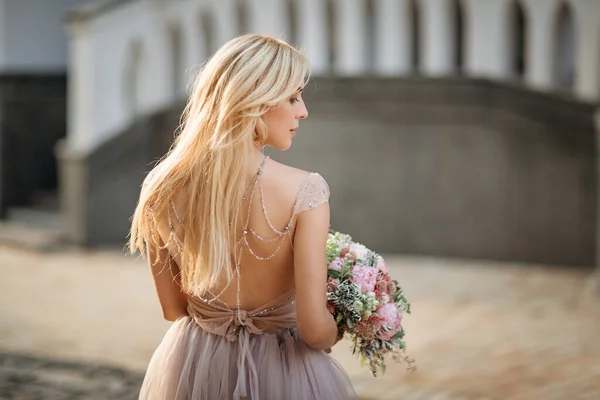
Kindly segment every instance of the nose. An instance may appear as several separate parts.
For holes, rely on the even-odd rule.
[[[306,107],[304,103],[302,103],[302,106],[297,115],[297,119],[306,119],[308,116],[308,112]]]

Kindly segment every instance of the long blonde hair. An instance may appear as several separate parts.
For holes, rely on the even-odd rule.
[[[255,143],[263,145],[267,136],[266,127],[260,117],[272,106],[290,97],[306,84],[309,74],[307,60],[301,52],[283,41],[256,34],[247,34],[235,38],[221,47],[198,73],[182,117],[181,129],[170,150],[145,179],[133,217],[129,240],[129,248],[132,253],[137,251],[147,257],[147,250],[158,255],[153,262],[158,262],[162,241],[157,232],[157,221],[166,219],[175,197],[185,187],[187,201],[182,213],[185,235],[180,248],[181,261],[180,265],[182,289],[191,294],[201,294],[216,287],[223,278],[230,280],[233,274],[233,254],[235,250],[242,204]]]

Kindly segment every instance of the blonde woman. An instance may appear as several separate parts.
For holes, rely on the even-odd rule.
[[[303,54],[285,42],[261,35],[243,35],[227,43],[211,58],[198,75],[185,110],[182,128],[171,150],[146,178],[132,222],[130,246],[132,252],[140,251],[149,260],[164,317],[174,322],[151,359],[140,393],[140,399],[254,399],[273,400],[318,399],[328,400],[357,398],[347,374],[327,353],[338,340],[335,322],[326,307],[326,273],[325,246],[330,218],[328,186],[321,176],[278,163],[263,154],[262,147],[269,146],[282,150],[289,149],[301,121],[309,115],[301,96],[308,76],[307,62]]]

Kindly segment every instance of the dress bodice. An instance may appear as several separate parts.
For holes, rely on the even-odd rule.
[[[261,334],[266,330],[286,329],[294,327],[296,319],[296,314],[293,289],[284,293],[268,303],[252,310],[246,310],[239,308],[231,308],[227,305],[219,301],[211,301],[211,299],[193,296],[188,297],[188,312],[195,322],[207,332],[222,336],[233,342],[237,340],[239,335],[243,332],[255,334]]]

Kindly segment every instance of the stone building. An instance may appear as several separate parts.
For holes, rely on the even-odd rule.
[[[66,136],[66,75],[68,64],[68,36],[65,27],[65,14],[72,8],[86,2],[85,0],[57,0],[50,2],[42,0],[0,0],[0,217],[5,218],[12,207],[52,203],[53,192],[57,184],[56,164],[53,147],[57,140]]]
[[[67,240],[85,246],[112,244],[123,245],[142,178],[170,144],[185,97],[186,86],[196,67],[224,42],[242,32],[259,32],[281,37],[304,49],[312,62],[314,78],[305,94],[310,114],[289,152],[271,152],[272,157],[322,174],[331,185],[332,227],[352,234],[358,240],[386,252],[578,265],[596,264],[598,229],[597,130],[595,119],[600,90],[600,1],[590,0],[96,0],[70,11],[66,25],[69,34],[67,132],[56,148],[60,210]],[[2,172],[2,205],[12,191],[7,173]]]

